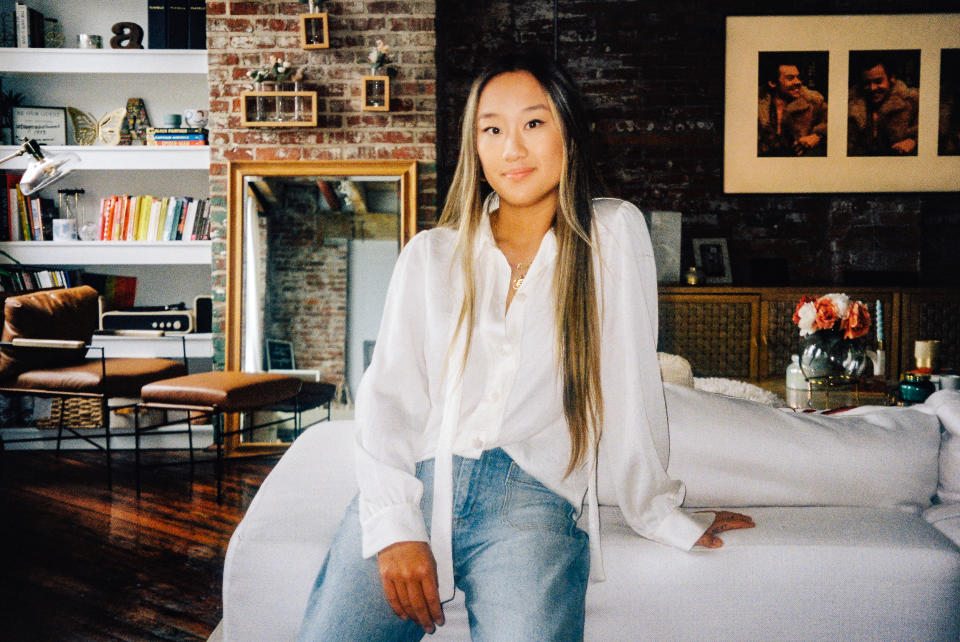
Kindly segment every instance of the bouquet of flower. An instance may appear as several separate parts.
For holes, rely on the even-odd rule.
[[[396,76],[396,69],[390,66],[394,62],[389,54],[389,46],[384,43],[380,38],[375,41],[375,47],[371,49],[365,61],[371,68],[372,75],[377,75],[378,70],[382,68],[384,73],[390,77]]]
[[[868,306],[860,301],[852,301],[847,295],[840,293],[832,293],[816,298],[803,296],[799,302],[793,315],[793,321],[799,328],[801,336],[807,336],[819,330],[836,330],[842,331],[844,339],[854,339],[864,336],[869,331],[871,319]]]

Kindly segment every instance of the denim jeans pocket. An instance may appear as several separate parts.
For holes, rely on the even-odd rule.
[[[515,463],[511,463],[505,483],[504,501],[501,514],[503,521],[518,530],[530,530],[551,532],[563,535],[575,535],[576,525],[573,516],[576,510],[567,500],[550,490],[533,477],[524,471]]]

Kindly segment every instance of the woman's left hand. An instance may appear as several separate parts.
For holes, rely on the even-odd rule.
[[[730,511],[698,511],[701,512],[713,512],[715,516],[714,521],[711,525],[695,544],[707,548],[718,548],[722,546],[724,542],[717,536],[721,533],[731,530],[753,528],[755,525],[753,521],[749,516]]]

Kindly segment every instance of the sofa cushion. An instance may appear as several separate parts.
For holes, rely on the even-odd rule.
[[[88,285],[74,288],[47,290],[9,297],[4,303],[4,318],[1,338],[3,342],[10,342],[17,338],[79,340],[88,345],[97,326],[98,312],[98,296],[96,291]],[[65,365],[82,361],[87,350],[66,350],[43,348],[2,347],[0,351],[0,380],[6,379],[31,369]]]
[[[942,427],[942,431],[939,464],[939,482],[937,492],[938,500],[944,503],[960,503],[960,392],[951,390],[945,390],[934,393],[919,407],[928,410],[939,418]]]
[[[837,505],[850,506],[907,507],[916,511],[928,506],[937,488],[940,430],[938,417],[917,409],[868,407],[830,416],[800,413],[682,387],[664,384],[670,432],[669,475],[684,482],[687,489],[685,507]],[[601,504],[616,505],[614,488],[601,459],[599,473],[598,493]]]

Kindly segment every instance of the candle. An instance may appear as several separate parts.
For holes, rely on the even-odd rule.
[[[882,345],[884,338],[883,317],[881,300],[876,300],[876,334],[878,343]]]

